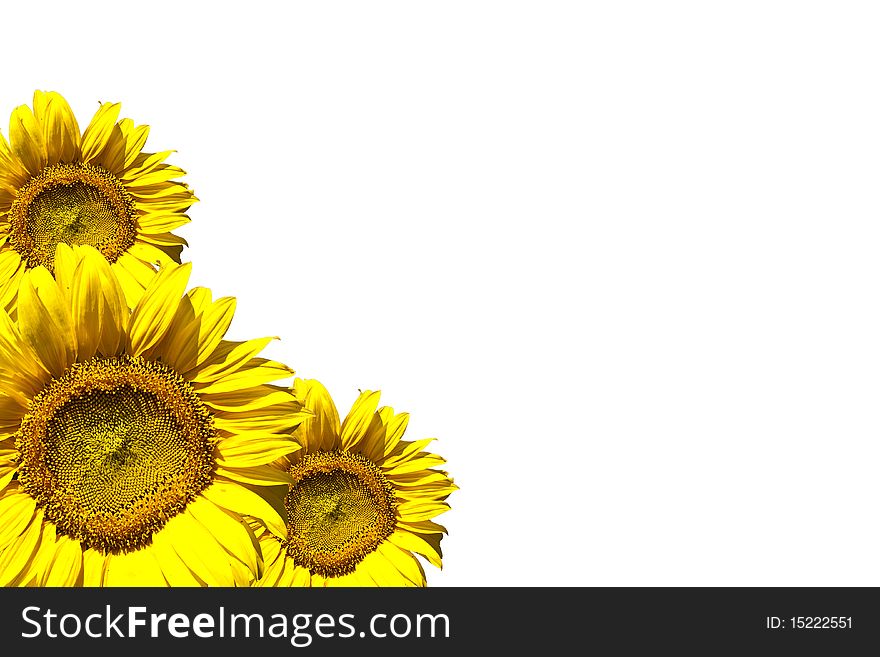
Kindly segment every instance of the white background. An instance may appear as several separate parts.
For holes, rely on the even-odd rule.
[[[170,149],[200,198],[186,229],[195,282],[240,299],[232,338],[279,335],[269,354],[326,383],[344,410],[362,388],[382,389],[385,403],[413,413],[409,438],[432,436],[461,489],[451,497],[444,571],[428,568],[430,585],[880,585],[877,472],[880,467],[880,196],[880,10],[872,2],[407,2],[21,3],[4,7],[0,114],[5,115],[39,88],[64,93],[85,126],[99,100],[123,101],[123,115],[153,126],[148,150]]]

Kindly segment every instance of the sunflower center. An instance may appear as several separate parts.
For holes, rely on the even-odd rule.
[[[16,436],[16,445],[21,454],[20,482],[61,533],[81,541],[86,546],[109,552],[131,551],[147,545],[155,533],[211,483],[214,464],[213,451],[216,435],[212,416],[186,380],[162,363],[124,356],[76,363],[60,377],[52,380],[34,398]]]
[[[296,563],[324,577],[338,576],[353,572],[359,562],[393,532],[395,525],[395,505],[393,488],[376,465],[361,455],[338,451],[316,453],[305,456],[301,462],[290,468],[294,481],[285,500],[288,524],[287,551]]]
[[[116,177],[102,168],[87,164],[57,164],[48,167],[32,178],[19,190],[10,210],[10,243],[30,267],[42,265],[53,271],[56,244],[87,245],[95,247],[111,262],[115,262],[134,242],[136,234],[136,212],[134,200]]]

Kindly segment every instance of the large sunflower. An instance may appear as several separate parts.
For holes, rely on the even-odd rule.
[[[132,307],[154,271],[153,266],[179,261],[185,240],[170,232],[189,221],[185,213],[196,199],[186,184],[175,180],[186,173],[181,169],[163,162],[172,151],[156,153],[142,152],[150,127],[136,126],[129,118],[119,120],[120,103],[102,103],[82,135],[68,103],[58,93],[35,91],[32,109],[24,104],[12,111],[9,144],[0,134],[0,282],[0,306],[10,308],[24,270],[41,265],[53,272],[56,244],[89,245],[99,250],[110,263]]]
[[[292,438],[294,428],[307,414],[289,391],[269,383],[292,375],[289,367],[256,356],[272,338],[233,342],[222,339],[235,312],[233,298],[212,299],[209,289],[195,288],[184,294],[191,266],[168,264],[157,273],[134,308],[129,310],[116,272],[93,247],[60,245],[55,253],[55,277],[42,267],[31,268],[22,277],[15,321],[0,310],[0,585],[248,585],[262,572],[258,542],[241,515],[254,516],[283,532],[283,518],[251,488],[291,482],[289,475],[271,463],[299,448]]]
[[[450,508],[445,499],[457,488],[446,472],[432,468],[446,462],[440,457],[423,450],[433,439],[402,441],[409,415],[395,413],[390,407],[378,408],[379,392],[363,391],[341,426],[335,405],[324,387],[318,381],[296,379],[293,393],[314,415],[301,424],[296,434],[304,449],[283,458],[293,481],[282,493],[287,525],[284,535],[263,529],[260,534],[266,572],[257,586],[426,586],[424,569],[413,553],[419,553],[435,566],[441,567],[441,539],[446,530],[432,519]]]

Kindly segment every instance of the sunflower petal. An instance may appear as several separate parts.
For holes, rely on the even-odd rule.
[[[23,532],[32,520],[36,509],[36,502],[31,496],[21,492],[15,492],[0,497],[0,549],[14,540]]]
[[[290,475],[279,468],[266,465],[259,465],[242,468],[226,467],[217,466],[216,471],[217,474],[239,482],[259,486],[271,486],[281,484],[288,484],[292,483],[292,479]]]
[[[377,546],[377,551],[384,557],[400,572],[411,582],[417,586],[422,587],[426,586],[426,582],[424,574],[417,560],[410,552],[406,551],[387,541],[384,541]]]
[[[82,139],[82,158],[85,163],[90,163],[101,155],[108,142],[115,127],[121,108],[120,103],[103,103],[99,108],[84,132]]]
[[[341,447],[345,450],[353,450],[365,436],[379,402],[380,393],[367,390],[361,393],[342,424],[341,431]]]
[[[106,568],[103,580],[106,587],[124,587],[165,586],[166,582],[161,569],[154,555],[152,550],[144,548],[130,552],[108,555]]]
[[[234,448],[227,448],[223,440],[218,446],[217,464],[225,468],[239,469],[269,464],[302,448],[300,445],[290,440],[286,440],[275,438],[273,441],[271,435],[269,440],[258,441],[259,449],[253,446]]]
[[[155,535],[153,543],[150,548],[154,553],[156,559],[159,564],[165,579],[170,587],[199,587],[204,584],[185,563],[164,538],[160,538],[162,531]]]
[[[81,260],[75,270],[70,293],[71,301],[73,334],[78,341],[77,350],[81,360],[86,360],[94,356],[101,338],[104,309],[104,297],[98,272],[85,260]]]
[[[0,587],[4,587],[17,582],[21,574],[25,572],[27,566],[38,547],[40,538],[43,519],[43,513],[42,509],[37,509],[29,524],[22,534],[14,541],[0,555]]]
[[[230,557],[209,533],[187,510],[168,520],[163,530],[175,551],[189,568],[210,585],[219,586],[233,586],[235,582],[229,561]]]
[[[83,551],[83,585],[87,587],[97,587],[102,586],[107,564],[106,556],[95,550],[90,548]]]
[[[69,312],[61,303],[54,280],[51,285],[47,284],[45,277],[52,277],[45,268],[38,267],[29,271],[23,281],[19,291],[18,314],[18,325],[22,336],[38,356],[49,372],[59,377],[75,359],[76,348],[71,328],[72,321]],[[38,290],[34,283],[40,286]]]
[[[286,365],[260,358],[254,358],[244,364],[229,367],[224,374],[219,376],[209,375],[214,381],[206,384],[197,381],[201,374],[196,370],[192,370],[190,378],[195,381],[197,390],[203,394],[218,394],[246,390],[267,383],[290,377],[295,372]]]
[[[13,152],[31,176],[35,176],[47,165],[47,152],[42,129],[39,122],[29,107],[23,105],[18,107],[13,111],[10,121],[10,140]]]
[[[277,337],[267,337],[241,342],[233,342],[223,341],[211,356],[199,366],[197,371],[193,373],[192,381],[202,383],[211,383],[228,376],[238,370],[253,358]]]
[[[397,515],[403,522],[407,522],[429,520],[449,510],[451,506],[444,502],[429,502],[413,500],[401,503],[397,507]]]
[[[219,480],[215,480],[213,484],[203,491],[204,496],[219,506],[239,514],[244,514],[255,517],[261,521],[277,536],[286,537],[287,531],[285,522],[274,508],[264,499],[250,490],[236,483]]]
[[[415,584],[411,581],[394,565],[377,550],[369,553],[365,556],[358,566],[358,570],[372,578],[378,586],[389,587],[395,587],[414,586]]]
[[[185,290],[191,271],[191,265],[188,263],[180,266],[170,265],[162,269],[154,279],[132,312],[129,331],[130,355],[137,356],[145,353],[161,339],[171,324],[177,308]]]
[[[216,350],[232,321],[236,306],[236,300],[232,297],[223,297],[212,303],[203,313],[200,325],[198,344],[197,364],[205,361]]]
[[[34,97],[34,112],[43,130],[43,138],[47,148],[48,164],[75,162],[79,157],[81,141],[80,132],[75,116],[67,102],[61,95],[55,92],[44,93],[37,91]]]
[[[126,149],[122,175],[133,165],[137,157],[141,152],[145,145],[149,134],[150,129],[148,125],[141,125],[133,128],[127,136],[126,145]]]
[[[54,558],[48,567],[48,575],[46,579],[46,586],[55,587],[65,587],[74,585],[81,576],[83,564],[82,548],[78,541],[74,541],[63,535],[57,535]]]
[[[308,452],[319,451],[332,451],[338,447],[340,431],[340,420],[335,404],[325,387],[317,380],[295,379],[293,389],[294,396],[302,402],[304,408],[312,412],[314,416],[302,422],[298,430],[297,434]]]
[[[244,563],[248,567],[255,578],[260,576],[260,567],[257,550],[248,531],[239,518],[235,518],[224,508],[219,507],[203,496],[199,496],[187,506],[187,510],[212,534],[219,544],[223,546]]]
[[[436,549],[419,535],[398,529],[396,529],[388,539],[392,543],[401,549],[420,554],[426,558],[433,565],[438,568],[442,568],[442,554],[439,549],[439,543]]]

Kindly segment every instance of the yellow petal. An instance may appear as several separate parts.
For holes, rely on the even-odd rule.
[[[271,548],[273,545],[278,546],[279,542],[273,539],[261,541],[261,547],[264,551],[263,555],[265,564],[263,574],[259,581],[254,585],[258,587],[276,587],[284,570],[284,559],[279,559],[277,554],[271,558],[266,554],[266,548]]]
[[[291,580],[288,586],[301,587],[306,587],[311,585],[311,573],[306,569],[298,566],[294,566],[290,560],[287,560],[287,570],[292,571],[292,575]]]
[[[277,536],[285,538],[287,534],[285,522],[274,508],[264,499],[250,490],[235,483],[219,480],[215,480],[202,494],[217,505],[241,515],[250,515],[260,520]]]
[[[425,502],[412,500],[399,504],[397,508],[397,514],[402,521],[407,522],[429,520],[449,510],[451,506],[444,502]]]
[[[107,139],[106,145],[100,155],[93,159],[93,163],[97,164],[118,177],[122,174],[124,167],[126,148],[126,133],[132,129],[133,123],[131,119],[124,118],[120,121],[111,129]]]
[[[173,258],[165,251],[155,246],[137,239],[128,250],[129,254],[147,263],[163,268],[178,263],[179,259]]]
[[[49,566],[48,576],[46,580],[46,586],[60,586],[64,587],[74,585],[80,577],[82,571],[83,561],[82,549],[80,543],[62,535],[57,535],[54,558]]]
[[[376,411],[381,393],[367,390],[361,393],[353,405],[351,410],[343,422],[341,429],[341,446],[343,450],[354,450],[366,433]]]
[[[11,277],[21,266],[21,256],[15,251],[12,249],[0,252],[0,275],[4,280]]]
[[[378,586],[389,587],[393,587],[414,586],[414,584],[409,580],[393,565],[377,551],[373,551],[365,556],[358,566],[358,571],[374,580]]]
[[[102,298],[99,318],[100,336],[97,348],[102,355],[115,355],[120,352],[125,343],[129,317],[129,308],[121,285],[111,266],[101,254],[94,249],[89,247],[82,249],[83,267],[87,267],[92,271],[97,273],[97,278],[100,283],[99,288]],[[88,278],[89,285],[94,284],[95,280],[92,276]]]
[[[294,404],[294,398],[288,391],[267,385],[254,386],[256,387],[216,394],[201,393],[201,399],[212,408],[219,411],[238,412],[261,409],[280,404]]]
[[[38,356],[49,372],[59,377],[75,359],[76,347],[71,327],[72,323],[69,311],[63,307],[57,287],[47,270],[41,266],[29,271],[22,282],[19,292],[18,313],[18,325],[22,336]],[[52,280],[51,284],[47,282],[45,276]],[[40,285],[39,292],[35,284]]]
[[[135,277],[125,268],[118,264],[118,262],[112,265],[115,276],[120,286],[123,291],[126,307],[131,308],[135,307],[142,297],[144,292],[144,287],[140,285]]]
[[[145,145],[149,134],[150,128],[146,125],[141,125],[133,128],[126,136],[126,148],[124,164],[124,169],[126,170],[133,165],[137,157],[141,152]]]
[[[437,549],[420,536],[400,529],[396,529],[389,538],[388,540],[399,548],[420,554],[426,558],[433,565],[438,568],[442,568],[442,554],[439,549],[439,544]]]
[[[87,587],[97,587],[102,586],[104,574],[107,564],[106,556],[95,550],[90,548],[83,551],[83,585]]]
[[[222,342],[211,356],[201,364],[192,377],[193,382],[208,383],[217,381],[233,373],[247,363],[261,351],[267,344],[278,337],[266,337],[242,342]]]
[[[187,510],[169,520],[161,533],[165,534],[172,547],[186,565],[208,584],[216,586],[233,586],[235,582],[229,561],[230,558],[210,534]]]
[[[382,541],[377,547],[377,551],[384,557],[411,582],[417,586],[422,587],[426,586],[426,580],[418,560],[410,553],[401,549],[395,545],[386,541]]]
[[[121,179],[126,183],[130,183],[149,172],[159,169],[164,166],[168,166],[162,164],[165,159],[175,151],[169,150],[156,153],[141,153],[137,154],[131,164],[126,164],[126,171],[121,175]]]
[[[190,219],[186,215],[180,214],[156,214],[148,213],[138,218],[138,225],[142,233],[149,234],[155,234],[169,232],[189,223]]]
[[[448,532],[444,526],[430,520],[414,521],[408,521],[398,520],[397,526],[403,529],[412,532],[417,533],[429,542],[433,540],[431,534],[445,534]]]
[[[301,409],[295,401],[269,408],[238,412],[216,412],[214,422],[217,429],[231,433],[252,432],[289,433],[311,414]]]
[[[81,138],[79,128],[74,114],[66,101],[60,94],[53,92],[44,93],[35,91],[34,104],[34,112],[39,122],[42,126],[44,142],[47,148],[48,164],[54,164],[59,162],[68,163],[79,160]]]
[[[105,312],[104,303],[104,297],[98,272],[85,261],[81,260],[73,273],[70,295],[71,299],[73,334],[78,341],[77,350],[81,361],[87,360],[94,356],[97,350],[101,337],[103,318]]]
[[[386,436],[386,426],[378,410],[372,417],[370,423],[361,440],[355,449],[373,463],[379,463],[383,459]]]
[[[386,442],[384,452],[386,456],[395,450],[405,432],[410,417],[408,413],[400,413],[386,420],[387,427],[386,430]]]
[[[430,438],[409,442],[404,441],[399,444],[397,449],[391,454],[385,457],[383,466],[389,468],[402,463],[411,459],[422,452],[429,444],[435,440],[434,438]]]
[[[226,441],[221,441],[217,447],[217,464],[225,468],[240,469],[269,464],[302,448],[301,446],[292,440],[270,435],[267,440],[251,441],[246,445],[238,445],[234,447],[229,447]]]
[[[116,264],[127,271],[137,282],[142,289],[146,289],[152,281],[157,272],[153,266],[141,260],[126,252],[119,256]]]
[[[222,297],[205,309],[200,322],[197,363],[201,363],[214,353],[228,329],[233,317],[236,306],[236,300],[231,297]]]
[[[326,388],[317,380],[298,379],[294,381],[293,392],[295,397],[300,400],[304,408],[312,412],[314,416],[303,421],[298,430],[297,434],[309,452],[318,451],[332,451],[338,447],[340,431],[340,421],[336,407]]]
[[[294,372],[286,365],[260,358],[254,358],[236,366],[232,366],[221,375],[209,375],[213,382],[207,383],[202,383],[197,380],[202,374],[198,368],[187,371],[190,379],[195,381],[197,390],[202,394],[218,394],[246,390],[267,383],[290,377]]]
[[[191,265],[189,263],[179,266],[171,265],[162,269],[156,276],[132,312],[129,332],[130,348],[128,353],[134,356],[144,354],[162,338],[174,319],[177,307],[185,290],[191,271]]]
[[[267,465],[259,465],[242,468],[226,467],[217,466],[216,471],[217,475],[226,477],[235,481],[258,486],[272,486],[280,484],[289,484],[293,483],[291,476],[286,472],[278,468]]]
[[[184,562],[164,537],[161,531],[154,536],[154,541],[150,547],[162,571],[163,575],[169,586],[174,587],[199,587],[205,585]]]
[[[46,522],[42,524],[40,541],[36,551],[29,565],[30,572],[28,577],[33,579],[34,585],[42,587],[46,586],[51,572],[51,565],[55,559],[57,547],[57,533],[54,525],[50,522]]]
[[[10,121],[10,139],[12,151],[31,176],[37,175],[47,165],[47,153],[42,128],[31,110],[25,105],[17,107],[13,112]]]
[[[73,278],[73,274],[78,263],[78,259],[70,245],[62,242],[56,245],[56,250],[54,262],[54,276],[59,288],[65,296],[69,299]]]
[[[253,539],[252,535],[241,521],[240,516],[234,518],[229,511],[216,505],[203,496],[199,496],[188,505],[187,509],[215,538],[219,544],[248,566],[254,578],[259,577],[261,568],[258,557],[258,547]]]
[[[7,547],[5,551],[0,554],[0,587],[4,587],[14,583],[18,580],[21,574],[25,572],[27,566],[38,547],[44,514],[41,509],[37,509],[25,531]]]
[[[383,465],[386,474],[390,476],[406,474],[437,467],[447,462],[441,457],[433,454],[423,453],[424,455],[418,455],[411,460],[406,461],[402,461],[389,467]]]
[[[105,587],[161,587],[166,586],[166,581],[152,550],[148,548],[143,548],[131,552],[108,555],[103,581]]]
[[[3,495],[0,499],[0,550],[14,540],[18,538],[29,525],[33,518],[36,508],[36,502],[31,496],[21,492],[16,491]]]
[[[84,162],[89,163],[96,159],[103,151],[108,142],[115,127],[121,107],[120,103],[103,103],[84,132],[82,139],[82,157]]]

